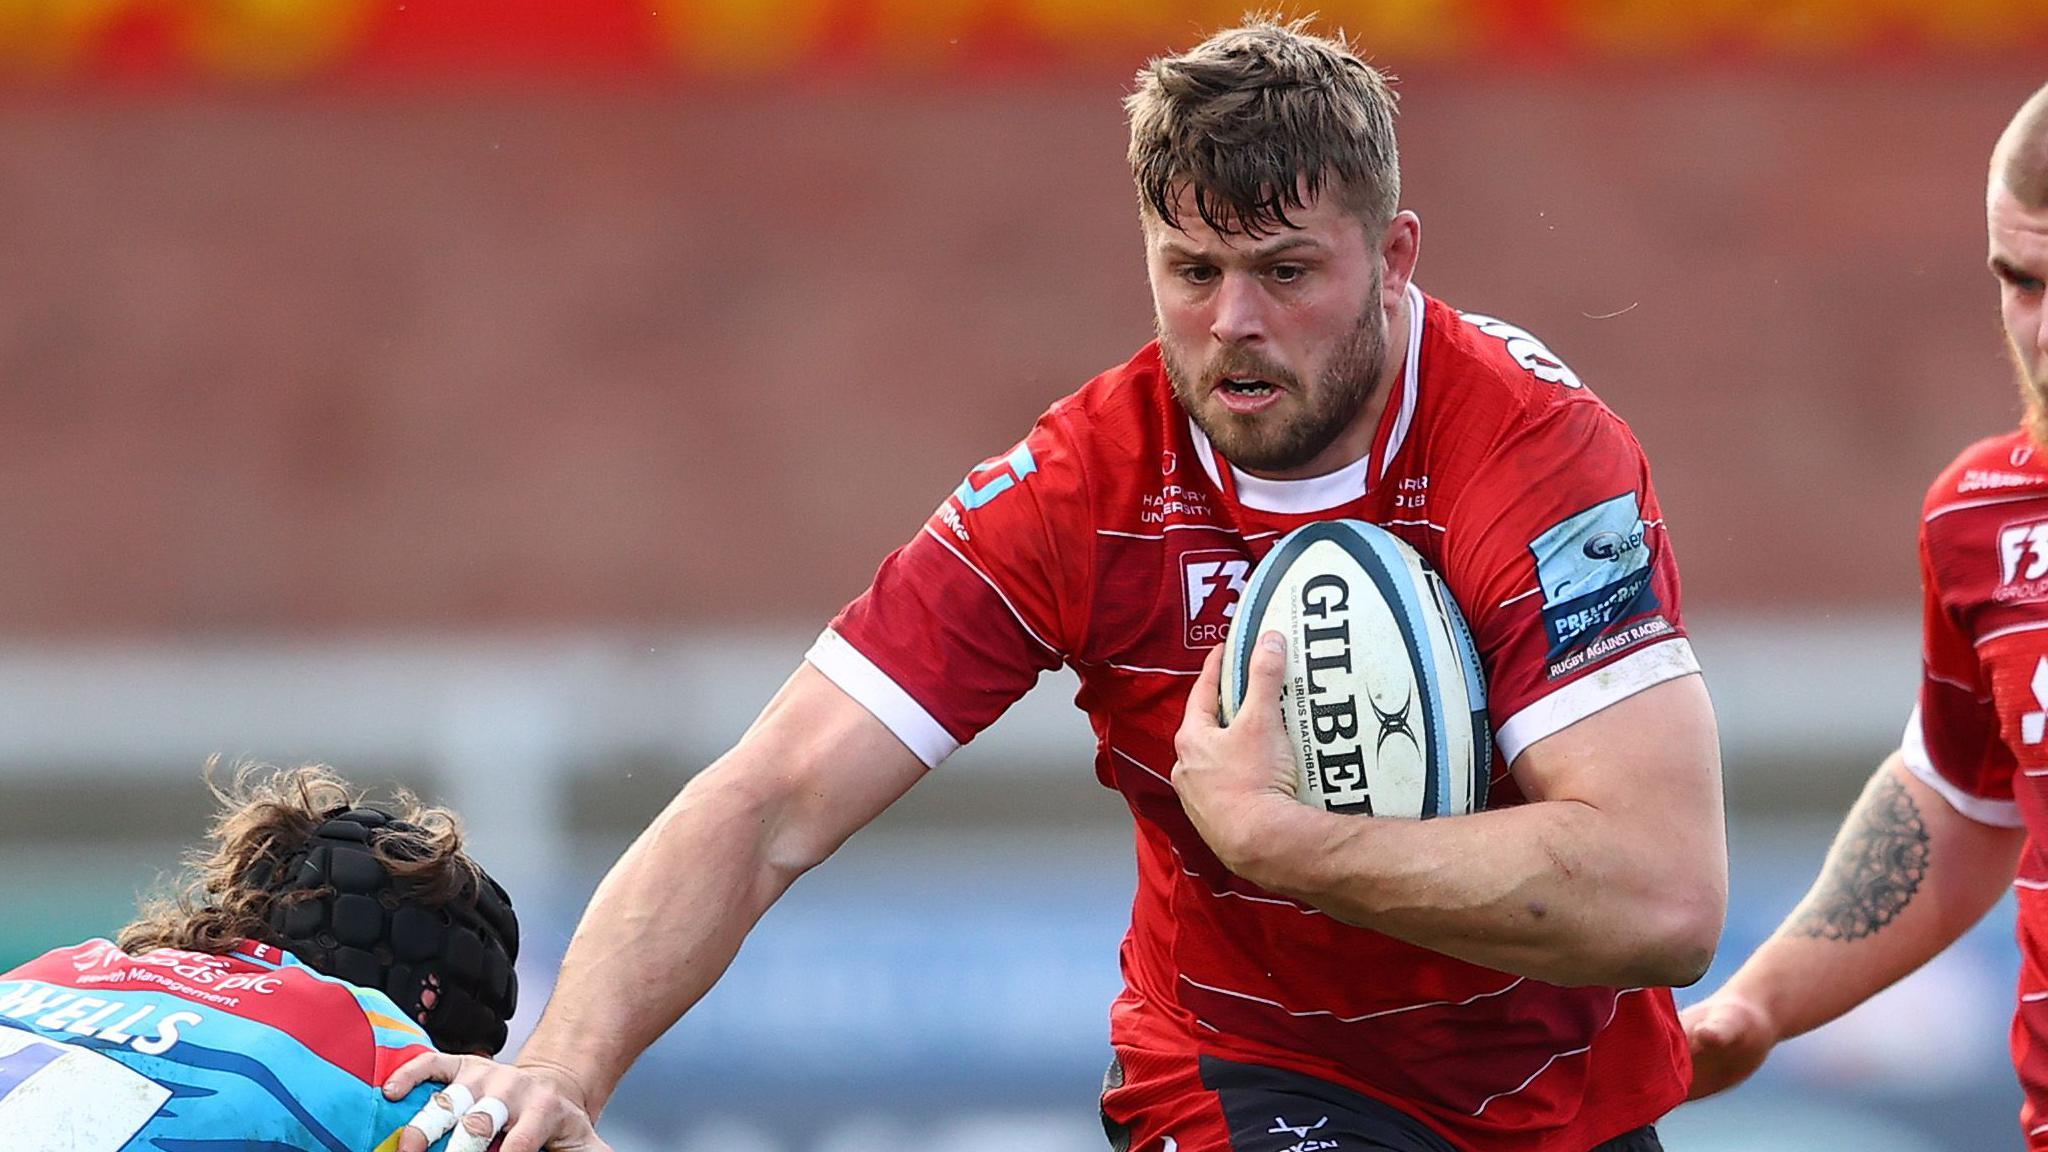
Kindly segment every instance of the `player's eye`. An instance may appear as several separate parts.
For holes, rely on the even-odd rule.
[[[1272,267],[1269,271],[1269,276],[1278,283],[1287,284],[1295,283],[1305,277],[1308,269],[1298,264],[1280,264]]]
[[[2029,274],[2000,260],[1994,262],[1993,270],[1999,279],[2023,295],[2038,295],[2048,286],[2041,277]]]
[[[1218,273],[1217,269],[1211,265],[1183,265],[1178,270],[1179,277],[1190,284],[1199,285],[1205,285],[1213,282]]]

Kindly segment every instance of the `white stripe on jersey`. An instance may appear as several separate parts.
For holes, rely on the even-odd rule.
[[[1177,530],[1206,530],[1232,535],[1242,535],[1235,529],[1227,526],[1206,524],[1171,524],[1162,526],[1162,532],[1149,534],[1097,528],[1096,535],[1143,540],[1165,540],[1164,533]]]
[[[1992,506],[2028,500],[2048,498],[2048,489],[2036,489],[2031,491],[2002,496],[1960,501],[1956,503],[1942,506],[1924,515],[1922,523],[1928,523],[1935,519],[1953,512],[1974,508]]]
[[[1171,787],[1170,778],[1127,753],[1110,745],[1109,752],[1127,761]]]
[[[2048,629],[2048,621],[2036,621],[2011,625],[1984,633],[1973,641],[1973,646],[1980,647],[1991,640],[2018,633]]]
[[[1542,590],[1540,585],[1524,591],[1501,602],[1497,607],[1505,608],[1514,603],[1533,595],[1539,594]]]
[[[1440,1000],[1423,1002],[1346,1017],[1338,1016],[1330,1010],[1295,1011],[1276,1001],[1258,996],[1202,983],[1182,973],[1180,979],[1194,988],[1273,1007],[1295,1018],[1328,1017],[1339,1023],[1357,1023],[1434,1007],[1465,1007],[1482,1000],[1504,995],[1526,981],[1526,977],[1518,977],[1502,988],[1489,992],[1479,993],[1458,1001]]]
[[[1923,674],[1925,678],[1972,694],[1973,698],[1980,703],[1990,702],[1991,697],[1977,694],[1977,685],[1965,683],[1955,679],[1942,676],[1923,666]]]
[[[1220,890],[1208,888],[1205,880],[1203,888],[1214,898],[1237,898],[1248,902],[1286,907],[1302,915],[1328,915],[1321,910],[1289,899],[1255,896],[1227,889]],[[1188,868],[1183,864],[1181,870],[1184,875],[1194,880],[1204,880],[1199,874]]]
[[[1546,1070],[1560,1059],[1589,1052],[1591,1047],[1590,1043],[1584,1046],[1554,1054],[1521,1083],[1514,1088],[1487,1097],[1470,1115],[1480,1116],[1490,1104],[1499,1099],[1516,1094],[1525,1089]],[[1642,991],[1641,987],[1618,990],[1608,1021],[1595,1031],[1596,1035],[1610,1025],[1618,1012],[1620,998],[1629,993]]]
[[[1064,659],[1065,654],[1061,650],[1044,640],[1029,624],[996,582],[928,524],[922,530],[954,555],[971,571],[990,587],[1017,621],[1020,626],[1032,639],[1049,652]]]

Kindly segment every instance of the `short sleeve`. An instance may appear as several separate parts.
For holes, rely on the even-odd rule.
[[[1525,748],[1639,691],[1699,669],[1681,625],[1678,572],[1642,450],[1623,423],[1603,406],[1591,401],[1561,405],[1498,447],[1453,511],[1446,546],[1446,579],[1470,619],[1488,678],[1489,708],[1504,763],[1512,764]]]
[[[1083,460],[1055,416],[1049,414],[1015,448],[974,468],[907,544],[886,558],[869,588],[836,617],[805,659],[875,715],[928,766],[935,766],[991,723],[1030,688],[1041,673],[1060,666],[1084,633],[1093,538]]]
[[[1979,822],[2002,827],[2022,826],[2013,791],[2014,760],[1999,736],[1999,717],[1972,639],[1955,618],[1942,594],[1929,522],[1922,524],[1919,547],[1923,598],[1923,669],[1917,702],[1907,724],[1900,750],[1906,768],[1942,796],[1957,812]]]

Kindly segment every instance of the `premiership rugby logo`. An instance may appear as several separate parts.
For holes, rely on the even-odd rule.
[[[1548,640],[1548,674],[1553,679],[1569,674],[1597,660],[1672,629],[1660,616],[1646,622],[1642,618],[1661,608],[1652,586],[1654,557],[1636,493],[1627,492],[1566,517],[1537,536],[1528,544],[1542,593],[1541,613]]]

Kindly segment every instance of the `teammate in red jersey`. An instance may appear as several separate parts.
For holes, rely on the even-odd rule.
[[[1343,46],[1293,28],[1258,23],[1147,66],[1127,107],[1159,340],[1052,407],[1023,441],[974,470],[831,626],[739,746],[693,782],[605,880],[571,946],[552,1005],[517,1069],[429,1057],[400,1077],[448,1076],[515,1105],[506,1152],[532,1152],[553,1129],[601,1106],[628,1063],[716,980],[748,928],[785,887],[1005,710],[1047,669],[1072,666],[1097,739],[1096,776],[1124,794],[1135,817],[1139,882],[1111,1027],[1115,1056],[1101,1106],[1113,1147],[1137,1152],[1453,1148],[1540,1152],[1657,1148],[1652,1122],[1684,1095],[1686,1053],[1667,985],[1695,980],[1710,960],[1725,905],[1725,855],[1712,714],[1682,627],[1676,569],[1641,451],[1627,429],[1539,340],[1512,325],[1432,301],[1413,285],[1420,223],[1399,205],[1391,97],[1381,77]],[[1386,525],[1436,565],[1476,628],[1501,752],[1486,813],[1423,823],[1313,812],[1272,784],[1289,757],[1272,711],[1253,707],[1228,731],[1213,726],[1214,660],[1249,568],[1291,526],[1346,515]],[[1277,697],[1277,658],[1269,648],[1254,663],[1253,701]]]
[[[2000,284],[2004,323],[2026,406],[2023,428],[1971,445],[1939,476],[1926,496],[1920,538],[1924,631],[1924,679],[1900,749],[1882,764],[1847,817],[1813,890],[1722,989],[1684,1014],[1695,1063],[1692,1096],[1718,1093],[1753,1073],[1775,1043],[1830,1021],[1929,960],[1980,919],[2010,887],[2016,890],[2022,968],[2010,1045],[2026,1099],[2020,1115],[2028,1149],[2048,1151],[2048,864],[2040,840],[2048,828],[2048,547],[2048,305],[2048,86],[2027,99],[1994,148],[1988,183],[1989,265]]]

